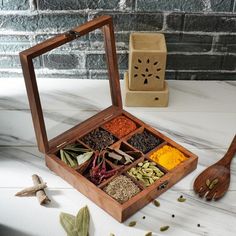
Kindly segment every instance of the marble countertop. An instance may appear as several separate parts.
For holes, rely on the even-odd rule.
[[[161,205],[158,209],[151,203],[136,213],[124,223],[119,223],[88,199],[47,168],[44,162],[44,156],[37,149],[33,127],[23,79],[8,79],[0,81],[0,236],[49,236],[54,235],[61,236],[66,235],[59,222],[59,212],[67,212],[75,215],[81,207],[88,205],[91,215],[90,236],[109,236],[111,232],[118,236],[144,236],[147,232],[152,231],[153,235],[186,236],[200,235],[205,236],[235,236],[236,228],[236,157],[231,163],[231,182],[229,190],[223,198],[216,202],[206,202],[194,194],[192,184],[197,175],[208,166],[219,160],[223,156],[236,132],[236,82],[196,81],[168,81],[170,89],[170,99],[168,108],[124,108],[128,111],[194,153],[199,157],[198,168],[158,198]],[[111,104],[108,81],[94,80],[58,80],[42,79],[38,82],[48,135],[51,138],[70,128],[107,107]],[[40,206],[35,197],[21,198],[13,196],[16,192],[25,187],[32,185],[31,175],[36,173],[44,178],[48,185],[47,193],[53,201],[47,206]],[[169,231],[160,232],[159,228],[164,225],[170,225]],[[180,204],[177,199],[181,194],[188,200]],[[128,223],[133,220],[138,222],[135,227],[127,227]],[[123,90],[123,80],[120,86]]]

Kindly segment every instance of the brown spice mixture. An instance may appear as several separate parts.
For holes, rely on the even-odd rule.
[[[115,199],[120,203],[124,203],[135,195],[140,192],[140,190],[138,186],[129,178],[123,175],[122,175],[113,179],[103,190],[109,195]]]

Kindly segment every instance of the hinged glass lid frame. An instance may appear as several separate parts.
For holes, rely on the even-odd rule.
[[[68,140],[72,133],[76,134],[78,129],[86,129],[86,121],[80,124],[50,140],[48,140],[44,118],[35,74],[34,68],[33,59],[39,56],[80,37],[99,28],[101,28],[104,35],[104,43],[106,58],[108,69],[109,80],[112,105],[105,110],[103,114],[112,114],[114,111],[122,109],[122,103],[120,87],[118,68],[116,54],[115,41],[112,18],[109,16],[101,16],[101,17],[94,19],[63,34],[58,35],[32,47],[20,53],[20,58],[27,91],[31,112],[36,136],[38,147],[41,152],[46,153],[54,148],[58,145]],[[98,114],[88,120],[99,121],[102,117],[99,112]]]

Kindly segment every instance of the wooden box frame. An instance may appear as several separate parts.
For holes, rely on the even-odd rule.
[[[116,55],[115,40],[114,36],[112,18],[109,16],[101,16],[69,31],[63,34],[58,35],[26,50],[20,53],[20,57],[28,96],[38,147],[41,152],[45,153],[46,165],[75,188],[90,199],[121,223],[137,211],[168,189],[186,175],[197,167],[197,157],[186,149],[151,127],[122,109],[122,104],[118,69]],[[167,143],[177,148],[186,155],[188,159],[172,170],[167,172],[163,177],[150,186],[146,188],[123,204],[121,204],[107,194],[100,188],[95,185],[74,169],[68,166],[56,156],[56,152],[61,148],[70,143],[74,142],[96,128],[100,127],[105,123],[121,115],[123,115],[132,120],[137,124],[139,128],[118,141],[116,145],[122,142],[126,142],[128,138],[137,132],[141,132],[145,129],[162,139],[163,143],[155,149]],[[106,57],[108,67],[110,88],[112,101],[112,105],[106,109],[88,119],[56,137],[48,141],[42,110],[33,63],[33,59],[45,53],[77,38],[90,32],[101,27],[104,34]],[[140,158],[145,158],[156,149],[144,155]],[[135,166],[137,163],[133,163]]]

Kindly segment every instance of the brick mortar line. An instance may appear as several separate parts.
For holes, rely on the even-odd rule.
[[[138,32],[145,33],[152,32],[165,33],[184,34],[204,35],[210,36],[223,35],[229,35],[236,36],[236,32],[214,32],[196,31],[172,31],[164,30],[166,31],[160,30],[161,31],[156,31],[152,30],[154,31],[139,31]],[[21,35],[25,36],[25,35],[29,36],[46,35],[55,34],[55,35],[64,33],[65,31],[66,30],[60,31],[54,31],[50,32],[40,31],[33,31],[35,32],[29,31],[10,31],[0,30],[0,36],[3,35]],[[137,32],[137,31],[129,30],[131,31],[116,31],[115,34],[118,33],[126,34],[127,33]],[[97,33],[93,32],[96,34],[100,34],[101,33]]]
[[[185,52],[178,51],[174,52],[167,52],[167,55],[198,55],[219,56],[223,56],[227,55],[232,56],[236,56],[236,52],[211,52],[213,51],[205,52]],[[81,52],[80,50],[66,51],[66,50],[64,51],[59,51],[55,53],[50,53],[53,55],[57,54],[60,55],[76,55],[80,54],[81,56]],[[94,50],[96,51],[90,50],[92,51],[82,51],[83,52],[85,56],[93,54],[100,55],[105,55],[105,53],[104,51],[100,51]],[[4,53],[0,52],[0,57],[3,56],[19,56],[19,52],[14,52]],[[120,51],[116,51],[117,54],[124,55],[128,53],[128,50],[124,50]],[[42,55],[46,55],[48,54],[44,54]]]
[[[106,72],[107,74],[107,70],[101,69],[74,69],[60,70],[52,69],[52,70],[45,68],[41,69],[35,69],[36,72],[40,74],[41,73],[48,73],[57,72],[61,74],[64,73],[70,75],[71,73],[69,72],[77,73],[81,71],[82,72]],[[203,72],[210,73],[208,72],[217,73],[225,73],[232,74],[236,73],[236,70],[198,70],[191,70],[193,69],[187,70],[173,70],[169,69],[165,71],[168,72]],[[2,68],[1,67],[0,72],[16,72],[14,73],[20,72],[22,75],[22,71],[21,68],[17,69],[6,68]],[[118,71],[121,73],[122,73],[128,69],[122,69]]]
[[[178,51],[174,52],[167,52],[167,55],[199,55],[218,56],[223,56],[227,55],[232,56],[236,56],[236,52],[211,52],[213,51],[205,52],[185,52]],[[76,55],[80,54],[81,56],[81,52],[80,50],[66,51],[66,50],[64,51],[59,51],[55,53],[52,53],[52,55],[58,54],[59,55]],[[92,50],[90,51],[82,51],[83,52],[85,56],[93,54],[98,55],[105,55],[105,52],[103,51]],[[19,52],[14,52],[4,53],[0,52],[0,57],[3,56],[19,56]],[[116,51],[116,53],[120,55],[124,55],[128,53],[128,50],[123,50],[121,51]],[[47,54],[42,54],[45,55],[49,55]]]
[[[0,15],[13,15],[11,14],[18,15],[29,15],[29,16],[43,13],[44,14],[66,14],[70,13],[74,14],[79,13],[91,14],[95,14],[99,12],[103,12],[105,14],[114,13],[121,14],[125,13],[130,14],[128,13],[147,14],[161,14],[165,13],[169,14],[173,13],[191,15],[202,15],[207,16],[205,15],[214,16],[212,15],[221,16],[230,16],[234,15],[234,12],[199,12],[201,11],[197,12],[175,11],[144,11],[130,10],[130,8],[124,9],[123,10],[119,9],[105,9],[105,10],[101,8],[99,9],[93,9],[85,8],[87,9],[71,10],[29,10],[31,9],[25,10],[4,10],[0,11]]]

